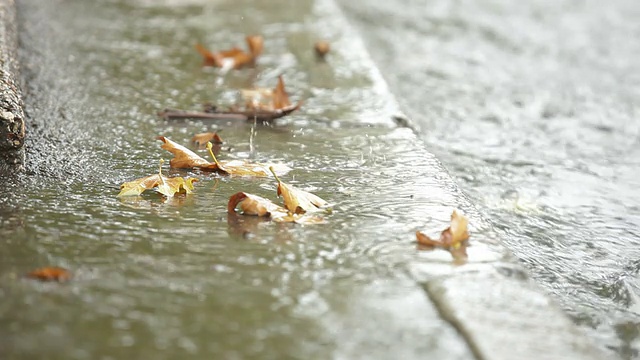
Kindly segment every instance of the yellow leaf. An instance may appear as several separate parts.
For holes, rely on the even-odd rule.
[[[329,205],[326,201],[319,197],[311,193],[304,191],[282,182],[272,168],[270,168],[273,172],[274,176],[278,182],[277,195],[282,196],[286,208],[293,214],[302,214],[311,211],[318,210],[316,209]]]
[[[162,177],[162,183],[158,187],[157,191],[162,194],[168,197],[174,196],[177,194],[190,194],[194,189],[193,181],[194,182],[198,180],[194,178],[189,178],[185,179],[181,177],[176,177],[170,178]]]
[[[152,189],[158,185],[160,181],[160,174],[155,174],[147,177],[137,179],[132,181],[123,183],[120,187],[121,190],[117,197],[130,196],[135,196],[139,195],[146,190]]]
[[[416,240],[420,247],[425,247],[429,249],[437,248],[441,248],[449,251],[457,262],[466,260],[467,254],[466,252],[467,242],[469,235],[467,228],[468,224],[468,219],[454,210],[451,216],[451,223],[449,227],[442,231],[438,240],[433,239],[418,230],[416,233]]]
[[[458,212],[454,210],[451,216],[451,224],[449,230],[451,235],[450,246],[454,246],[461,243],[469,238],[469,234],[467,228],[468,224],[468,220],[465,216],[458,214]]]
[[[193,182],[199,181],[194,178],[186,178],[178,177],[168,178],[161,174],[161,167],[165,160],[161,160],[159,173],[149,176],[141,178],[128,182],[123,183],[120,187],[121,190],[117,197],[133,196],[138,196],[144,191],[156,188],[158,192],[168,197],[175,196],[175,194],[190,194],[194,189]]]

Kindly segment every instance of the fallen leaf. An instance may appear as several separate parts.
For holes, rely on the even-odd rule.
[[[319,197],[311,193],[299,189],[291,185],[282,182],[274,171],[271,169],[275,178],[278,183],[277,191],[277,195],[282,196],[286,208],[293,214],[303,214],[309,211],[313,211],[328,205],[326,201]]]
[[[203,170],[212,171],[220,170],[218,166],[215,162],[210,162],[206,160],[187,148],[163,136],[158,136],[157,139],[163,141],[161,148],[170,152],[175,156],[170,161],[170,166],[173,168],[198,168]]]
[[[288,109],[292,108],[288,95],[286,91],[284,81],[281,74],[278,78],[278,82],[275,88],[271,90],[271,89],[260,88],[256,89],[245,89],[240,91],[243,98],[247,109],[250,109],[262,111],[274,111]],[[299,103],[293,108],[296,109],[300,107],[301,103]]]
[[[133,196],[138,196],[143,192],[157,187],[156,191],[168,197],[174,196],[177,194],[186,194],[191,193],[194,188],[193,183],[194,182],[198,181],[198,179],[177,177],[169,178],[161,174],[161,167],[165,160],[161,160],[159,173],[149,176],[141,178],[128,182],[123,183],[120,187],[121,190],[117,197]]]
[[[25,277],[35,279],[42,281],[51,281],[66,282],[72,278],[72,274],[67,270],[63,268],[57,267],[43,267],[30,272]]]
[[[276,204],[265,198],[255,195],[243,192],[238,192],[230,197],[227,209],[229,213],[237,213],[236,209],[240,210],[240,214],[266,217],[277,216],[285,216],[289,214],[286,209]]]
[[[174,196],[177,194],[187,194],[191,193],[194,189],[193,181],[194,182],[198,181],[198,179],[192,178],[187,178],[177,177],[167,178],[163,176],[160,176],[160,182],[157,186],[157,191],[162,194],[168,197]]]
[[[236,47],[229,50],[225,50],[217,52],[213,52],[207,49],[202,44],[196,44],[196,49],[204,57],[204,66],[211,66],[223,68],[228,68],[239,69],[248,65],[254,65],[257,58],[262,52],[263,48],[263,40],[262,36],[256,35],[251,36],[247,36],[245,40],[249,49],[248,53]]]
[[[291,104],[288,96],[282,76],[279,76],[277,86],[273,89],[267,89],[261,88],[239,90],[243,100],[244,109],[238,106],[222,109],[214,105],[206,104],[203,111],[191,111],[172,109],[166,109],[157,114],[165,119],[200,119],[223,120],[238,120],[255,121],[261,123],[267,123],[290,114],[301,107],[303,101],[300,101],[296,104]]]
[[[202,147],[206,146],[207,141],[213,143],[211,144],[218,145],[223,144],[223,140],[222,139],[218,134],[217,132],[208,132],[204,133],[199,133],[193,136],[191,140],[191,142],[198,146],[202,146]]]
[[[230,197],[227,209],[229,214],[253,215],[254,216],[267,217],[276,222],[294,222],[300,224],[315,224],[324,223],[324,219],[318,216],[299,214],[292,214],[285,208],[276,204],[265,198],[251,194],[242,192],[238,192]]]
[[[241,89],[240,92],[241,96],[244,100],[246,109],[261,109],[270,108],[273,106],[271,104],[273,100],[273,89],[267,88],[256,88],[254,89]]]
[[[273,93],[273,105],[274,109],[279,110],[287,107],[291,105],[288,95],[286,91],[282,75],[278,76],[278,82],[276,87]]]
[[[171,167],[178,168],[195,168],[207,171],[215,171],[227,175],[242,176],[265,177],[269,177],[269,166],[275,166],[280,173],[285,173],[290,170],[286,165],[272,165],[268,164],[252,163],[240,160],[222,161],[218,161],[212,150],[212,145],[209,141],[206,146],[214,162],[209,162],[185,147],[176,143],[166,137],[160,136],[156,138],[164,142],[161,147],[174,155],[170,162]]]
[[[315,43],[314,48],[316,54],[319,58],[323,59],[330,50],[330,44],[328,41],[324,40],[320,40]]]
[[[287,216],[272,218],[273,221],[278,222],[292,222],[303,225],[320,224],[326,223],[325,219],[320,216],[309,214],[293,214],[289,213]]]
[[[252,36],[247,36],[245,40],[246,40],[247,44],[248,45],[250,54],[252,55],[254,59],[258,57],[262,53],[264,45],[264,40],[262,36],[258,35],[250,35]]]
[[[467,256],[466,251],[467,244],[469,237],[468,228],[468,219],[454,210],[451,216],[451,222],[449,227],[441,232],[440,238],[436,240],[419,231],[416,232],[416,239],[418,244],[429,249],[436,248],[441,248],[449,251],[456,260],[466,259]]]

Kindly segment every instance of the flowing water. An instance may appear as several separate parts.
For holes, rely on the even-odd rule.
[[[422,289],[400,267],[406,257],[420,258],[412,241],[414,231],[431,217],[444,225],[454,201],[449,191],[424,192],[441,183],[430,174],[434,158],[420,147],[411,129],[394,127],[391,118],[394,106],[356,38],[344,35],[345,25],[326,2],[180,1],[24,1],[19,2],[23,70],[26,83],[27,112],[30,117],[26,174],[3,181],[0,209],[0,359],[156,359],[217,358],[221,359],[356,358],[373,354],[380,358],[470,358],[470,353],[459,336],[436,312]],[[334,207],[325,224],[306,227],[227,215],[226,206],[230,194],[245,190],[277,201],[274,179],[229,178],[198,172],[163,170],[166,175],[199,176],[194,195],[167,200],[153,193],[132,199],[116,199],[119,184],[157,172],[159,159],[171,157],[154,138],[160,134],[186,145],[193,134],[218,129],[225,142],[220,158],[284,163],[295,169],[281,178],[330,201]],[[304,109],[273,126],[233,122],[165,121],[155,114],[165,107],[196,109],[207,101],[229,106],[237,101],[237,88],[273,85],[282,73],[293,100],[304,99]],[[253,32],[265,35],[265,52],[256,68],[223,74],[218,70],[202,68],[194,43],[228,49]],[[36,282],[22,278],[26,272],[42,266],[61,266],[72,270],[75,279],[65,284]],[[327,62],[316,61],[311,47],[317,38],[328,38],[337,49]],[[436,260],[448,267],[451,259],[436,254]]]
[[[624,359],[640,357],[640,181],[637,176],[640,163],[640,7],[636,1],[473,1],[407,1],[353,3],[342,1],[349,18],[357,24],[373,56],[406,111],[421,128],[421,136],[430,151],[435,153],[498,231],[516,256],[526,264],[534,278],[546,288],[601,347],[611,349]]]
[[[471,215],[474,238],[495,237],[446,177],[409,129],[394,127],[390,119],[395,107],[360,45],[327,1],[138,0],[134,1],[19,0],[21,54],[30,127],[27,174],[4,180],[0,193],[0,359],[228,358],[423,358],[462,359],[473,357],[458,333],[439,316],[420,286],[406,273],[404,264],[417,261],[449,267],[449,259],[441,253],[417,253],[410,236],[427,222],[445,223],[451,206],[460,206]],[[638,8],[633,1],[617,1],[604,8],[595,1],[536,1],[528,3],[489,1],[457,1],[344,3],[349,18],[360,27],[372,54],[404,107],[421,129],[420,136],[446,166],[534,276],[599,344],[625,358],[638,357],[639,238],[638,155],[639,42]],[[315,193],[335,204],[324,225],[308,226],[269,223],[256,218],[228,217],[225,202],[236,191],[249,191],[276,201],[274,179],[239,179],[164,168],[165,175],[199,176],[193,196],[166,200],[155,194],[122,200],[115,197],[120,183],[157,172],[159,159],[171,157],[154,138],[160,134],[186,145],[194,133],[219,129],[225,142],[220,158],[284,163],[295,169],[282,179]],[[195,121],[164,121],[155,114],[165,107],[197,109],[206,101],[229,105],[237,101],[237,88],[271,87],[282,73],[293,100],[305,100],[303,109],[273,126]],[[226,73],[203,67],[193,47],[197,41],[216,49],[242,45],[245,34],[262,33],[267,41],[257,68]],[[75,279],[65,284],[34,282],[21,277],[31,269],[50,265],[71,268]],[[310,48],[317,38],[329,38],[335,49],[326,63],[316,60]],[[503,258],[499,250],[474,245],[477,257],[492,262]]]

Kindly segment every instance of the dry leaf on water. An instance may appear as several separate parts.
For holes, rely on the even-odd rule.
[[[185,147],[176,143],[166,137],[160,136],[156,139],[163,141],[162,148],[172,153],[175,157],[170,160],[170,166],[174,168],[195,168],[207,171],[215,171],[222,174],[240,176],[269,177],[269,164],[251,163],[239,160],[223,161],[218,161],[212,150],[212,144],[208,141],[207,147],[214,162],[209,162]],[[290,170],[286,165],[275,165],[278,172],[285,173]]]
[[[281,75],[279,76],[277,86],[273,89],[253,89],[241,90],[241,94],[244,100],[244,108],[235,107],[224,109],[214,105],[205,105],[204,111],[192,111],[173,109],[165,109],[157,114],[166,119],[199,119],[222,120],[236,120],[255,121],[259,123],[268,123],[292,113],[301,107],[302,103],[300,100],[297,104],[291,104]]]
[[[274,216],[285,216],[289,214],[286,209],[276,204],[265,198],[255,195],[243,192],[238,192],[230,197],[228,204],[228,213],[235,213],[237,208],[239,209],[241,214],[267,217]]]
[[[301,102],[295,105],[292,105],[289,99],[282,76],[281,74],[278,78],[278,83],[274,89],[266,89],[262,88],[254,89],[245,89],[240,91],[245,101],[246,107],[249,110],[264,111],[283,111],[293,109],[297,109],[301,106]]]
[[[212,52],[210,51],[200,44],[196,44],[196,49],[204,57],[204,65],[218,67],[225,69],[233,68],[234,69],[239,69],[248,65],[254,65],[257,58],[262,52],[263,48],[263,37],[258,35],[251,36],[245,38],[249,51],[248,53],[236,47],[231,49],[217,52]]]
[[[72,276],[71,272],[63,268],[57,267],[43,267],[30,272],[25,277],[35,279],[42,281],[53,281],[64,282],[70,280]]]
[[[217,145],[224,144],[222,139],[217,132],[207,132],[205,133],[198,133],[192,137],[191,142],[200,147],[205,147],[207,142],[211,142],[212,144]]]
[[[277,191],[277,195],[282,196],[286,208],[293,214],[303,214],[309,211],[314,211],[320,208],[327,206],[328,204],[325,200],[311,193],[304,191],[282,182],[274,171],[271,169],[275,178],[278,183]]]
[[[193,183],[199,179],[191,178],[174,177],[170,178],[166,177],[161,173],[161,167],[165,160],[161,160],[159,173],[132,181],[123,183],[120,187],[121,190],[117,197],[132,196],[138,196],[143,192],[157,187],[156,191],[168,197],[174,196],[177,194],[186,194],[191,193],[194,189]]]
[[[321,217],[297,214],[292,214],[285,208],[276,204],[265,198],[251,194],[242,192],[238,192],[230,197],[227,210],[229,214],[236,214],[238,208],[240,215],[249,215],[267,217],[276,222],[294,222],[300,224],[316,224],[325,222]]]
[[[467,258],[466,249],[469,237],[468,228],[468,219],[454,210],[451,216],[451,220],[450,227],[442,231],[439,239],[437,240],[433,239],[419,231],[416,232],[416,237],[418,244],[430,248],[441,248],[449,251],[456,260],[463,260]]]
[[[170,166],[173,168],[198,168],[204,170],[213,171],[218,170],[218,166],[215,162],[213,163],[206,160],[187,148],[163,136],[158,136],[156,139],[163,141],[161,148],[170,152],[175,156],[170,161]]]

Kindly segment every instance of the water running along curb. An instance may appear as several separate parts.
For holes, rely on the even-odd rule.
[[[24,142],[25,133],[23,104],[21,92],[18,82],[19,76],[19,66],[17,58],[17,34],[15,4],[15,0],[0,0],[0,174],[22,169],[24,164],[24,153],[22,149]]]
[[[423,175],[437,178],[439,187],[452,194],[451,205],[465,210],[470,220],[472,234],[470,239],[474,247],[481,247],[480,251],[471,249],[469,263],[458,268],[438,261],[409,261],[405,266],[413,279],[420,283],[442,318],[451,324],[465,340],[471,351],[477,359],[495,360],[520,359],[599,359],[608,357],[592,344],[586,336],[547,294],[527,276],[524,269],[491,230],[491,225],[482,218],[439,161],[434,155],[429,153],[417,135],[418,128],[399,109],[397,113],[402,121],[396,121],[399,125],[411,128],[415,137],[416,151],[434,173]],[[371,79],[384,83],[373,87],[389,89],[376,64],[371,61],[377,75]],[[391,104],[399,107],[394,95],[387,89]],[[426,203],[431,202],[428,195],[420,194],[415,197],[423,197]],[[426,193],[431,189],[426,183],[422,188]],[[355,6],[347,1],[347,6]]]
[[[346,332],[335,332],[335,327],[328,326],[324,331],[349,345],[358,341],[369,346],[363,339],[381,342],[390,339],[394,352],[415,345],[415,338],[407,338],[412,320],[419,319],[423,325],[426,321],[433,332],[419,339],[425,345],[410,356],[399,358],[420,358],[418,351],[428,351],[432,344],[451,335],[452,340],[441,346],[446,354],[442,359],[453,359],[454,348],[471,348],[477,359],[503,359],[516,357],[520,359],[549,358],[597,358],[597,354],[569,320],[523,273],[519,266],[502,246],[487,235],[490,230],[434,156],[427,151],[413,131],[394,127],[390,117],[398,110],[394,99],[380,73],[355,35],[347,31],[349,26],[332,0],[320,0],[312,3],[318,19],[316,29],[335,40],[337,56],[361,79],[359,90],[366,89],[366,103],[355,108],[349,116],[360,125],[366,120],[374,126],[361,128],[372,140],[366,144],[376,149],[372,153],[385,155],[366,165],[367,172],[353,171],[356,176],[367,176],[359,184],[375,188],[375,192],[352,195],[361,197],[382,195],[389,203],[372,203],[403,215],[388,219],[401,234],[399,241],[388,240],[384,235],[392,227],[376,225],[384,221],[379,218],[365,222],[372,239],[366,238],[367,244],[376,236],[384,237],[385,250],[372,255],[402,279],[418,296],[406,298],[397,292],[399,280],[393,277],[387,293],[379,282],[351,293],[354,282],[346,282],[345,295],[338,298],[354,308],[346,312],[329,312],[329,316],[316,312],[323,307],[310,300],[306,300],[320,321],[328,318],[330,322],[347,321]],[[470,263],[460,267],[453,266],[446,253],[412,252],[410,228],[427,226],[426,221],[429,217],[445,221],[451,206],[463,209],[471,219],[472,245],[470,249]],[[353,300],[368,298],[369,291],[386,300],[398,297],[387,306],[395,311],[386,312],[379,302],[364,305]],[[374,358],[385,358],[376,347],[368,346],[341,358],[354,358],[368,355]],[[427,312],[434,307],[463,337],[457,336],[437,314],[431,318],[419,311]],[[384,258],[396,249],[398,255],[389,261]],[[77,212],[76,207],[65,208],[70,214]],[[408,221],[407,212],[420,221]],[[430,302],[424,294],[422,288],[426,289]],[[352,315],[344,321],[342,314]],[[79,320],[85,318],[84,314],[77,314]],[[405,274],[406,269],[411,275],[411,281]],[[296,342],[303,342],[293,333]],[[336,148],[340,142],[331,142]],[[359,331],[360,338],[353,336]],[[400,242],[402,247],[393,247]],[[278,322],[287,321],[279,317]],[[88,342],[96,341],[94,336]]]

